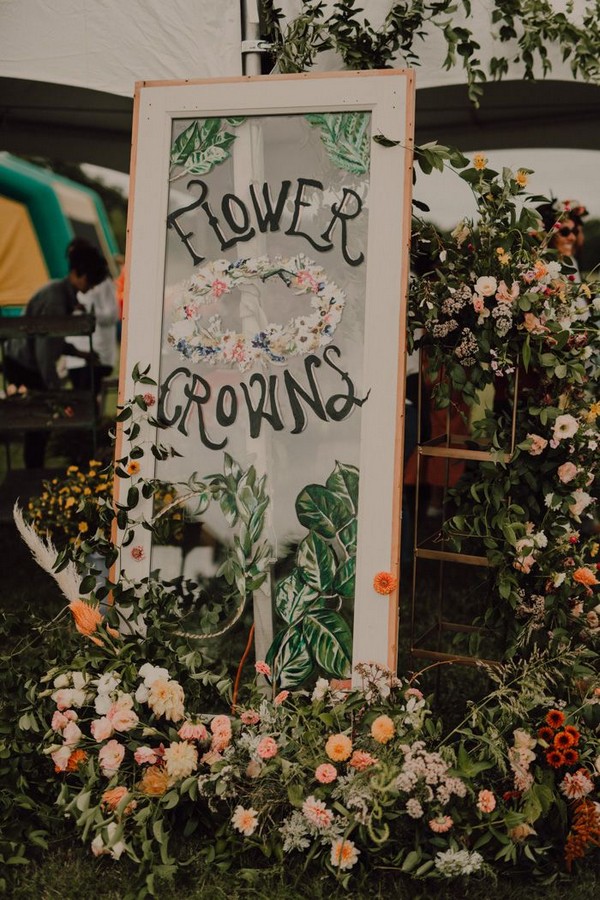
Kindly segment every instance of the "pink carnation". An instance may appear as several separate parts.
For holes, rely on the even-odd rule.
[[[185,722],[178,731],[178,736],[183,740],[191,740],[202,741],[207,739],[209,735],[205,726],[200,723]]]
[[[241,713],[240,718],[243,724],[250,726],[260,723],[260,715],[256,711],[252,710],[247,710]]]
[[[307,821],[319,829],[325,829],[329,827],[333,820],[333,812],[327,808],[324,802],[317,799],[313,796],[309,796],[304,802],[302,806],[302,811]]]
[[[327,784],[333,782],[337,777],[337,771],[335,767],[329,763],[325,763],[318,766],[315,772],[315,776],[316,780],[323,784]]]
[[[157,762],[159,757],[154,749],[147,746],[140,746],[134,753],[134,757],[135,761],[138,765],[142,765],[146,764],[153,765]]]
[[[279,705],[283,704],[288,697],[290,692],[287,690],[283,690],[277,694],[277,695],[274,699],[274,704]]]
[[[275,740],[272,737],[268,736],[262,739],[258,744],[256,752],[263,759],[268,759],[277,755],[278,751],[278,746]]]

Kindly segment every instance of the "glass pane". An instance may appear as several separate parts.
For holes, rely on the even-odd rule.
[[[183,629],[192,636],[219,633],[205,642],[207,652],[236,668],[253,621],[256,654],[269,660],[278,686],[296,684],[319,675],[344,678],[350,674],[354,562],[360,440],[360,409],[369,387],[362,383],[369,170],[370,115],[341,113],[176,120],[173,124],[158,414],[171,425],[166,439],[181,455],[157,462],[156,476],[169,485],[157,499],[157,511],[180,501],[156,521],[163,526],[152,552],[152,569],[185,576],[179,596]],[[185,519],[172,526],[175,511]],[[163,546],[179,534],[172,548]]]

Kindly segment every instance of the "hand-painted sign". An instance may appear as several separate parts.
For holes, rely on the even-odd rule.
[[[129,373],[135,364],[146,367],[157,382],[156,417],[145,424],[143,436],[151,443],[156,422],[162,426],[159,440],[173,449],[144,455],[138,476],[175,485],[187,520],[201,524],[213,556],[194,572],[182,557],[183,588],[173,601],[181,605],[182,629],[199,640],[218,641],[222,656],[253,609],[257,658],[266,658],[278,686],[297,684],[316,674],[339,678],[350,677],[352,657],[394,664],[398,596],[383,601],[372,586],[375,572],[397,569],[403,405],[404,299],[410,231],[410,192],[412,81],[410,72],[376,72],[139,85],[136,102],[136,159],[129,256],[130,275],[122,397],[131,397],[136,388]],[[152,547],[151,532],[139,525],[135,560],[122,551],[122,566],[137,577],[161,566],[160,548]],[[151,499],[140,500],[139,515],[152,520]],[[127,435],[121,435],[120,454],[128,455]]]

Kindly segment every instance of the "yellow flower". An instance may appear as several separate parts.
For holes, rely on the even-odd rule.
[[[482,153],[476,153],[473,158],[473,165],[476,170],[480,171],[486,168],[488,160]]]
[[[78,524],[78,530],[81,534],[86,533],[89,529],[88,523],[83,521]]]
[[[600,400],[591,405],[586,415],[586,422],[591,425],[599,415],[600,417]]]
[[[71,496],[67,498],[64,505],[66,510],[72,507],[76,502],[75,498]]]
[[[580,286],[580,290],[582,294],[584,294],[585,297],[589,299],[591,296],[591,290],[588,284],[584,283],[583,282]]]
[[[343,761],[349,758],[352,752],[352,742],[349,737],[343,734],[334,734],[329,737],[325,746],[325,750],[330,759],[337,761]]]
[[[75,473],[79,471],[77,466],[73,465],[67,468],[67,474],[71,474]]]
[[[379,743],[385,744],[391,740],[395,733],[395,727],[391,718],[386,715],[379,715],[373,722],[371,726],[371,736]]]
[[[133,460],[129,462],[127,468],[127,472],[132,475],[139,473],[140,469],[140,465],[137,461]]]
[[[520,187],[523,188],[527,185],[528,181],[528,175],[523,169],[519,169],[515,176],[515,180]]]

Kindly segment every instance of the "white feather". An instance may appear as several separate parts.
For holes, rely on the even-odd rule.
[[[77,571],[75,564],[71,561],[61,572],[55,572],[54,567],[58,554],[51,540],[42,538],[33,527],[25,522],[22,512],[16,502],[13,509],[13,514],[16,526],[22,538],[30,550],[35,561],[54,579],[69,602],[80,598],[79,586],[82,579]]]

